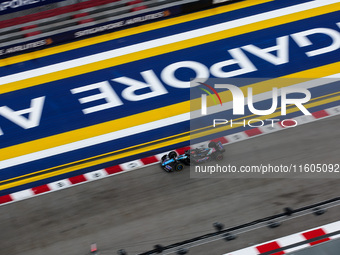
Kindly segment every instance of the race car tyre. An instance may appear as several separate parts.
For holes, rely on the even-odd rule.
[[[183,163],[187,165],[190,165],[190,157],[187,157],[184,161],[183,159]]]
[[[178,171],[182,171],[184,167],[183,164],[178,163],[175,167],[175,170]]]
[[[209,148],[215,148],[215,150],[217,146],[215,142],[213,141],[211,141],[208,145]]]
[[[166,159],[167,155],[163,155],[161,159],[162,162]]]
[[[223,154],[217,154],[215,157],[216,161],[220,161],[223,160],[224,156],[223,158]]]
[[[175,151],[171,151],[168,155],[168,156],[170,159],[175,158],[177,157],[177,153]]]

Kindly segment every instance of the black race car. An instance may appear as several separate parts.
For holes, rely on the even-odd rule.
[[[163,169],[167,172],[180,171],[184,168],[183,164],[181,163],[177,156],[177,154],[175,151],[171,151],[169,154],[162,156],[161,161],[161,165]]]
[[[208,148],[202,148],[192,149],[185,152],[185,153],[190,159],[190,163],[193,164],[198,164],[213,160],[220,161],[223,159],[223,152],[225,152],[225,150],[221,142],[220,141],[216,143],[217,142],[211,142],[209,143]]]
[[[223,159],[223,153],[225,150],[221,142],[209,142],[208,148],[200,148],[187,150],[184,154],[177,156],[177,153],[175,151],[171,151],[168,155],[164,155],[161,159],[161,165],[164,170],[168,172],[180,171],[184,168],[184,164],[187,165],[194,164],[198,164],[213,160],[219,161]]]

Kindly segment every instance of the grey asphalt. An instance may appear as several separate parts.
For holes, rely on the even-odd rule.
[[[165,245],[211,232],[213,222],[220,221],[227,227],[231,227],[274,214],[280,213],[285,206],[296,208],[339,196],[340,192],[340,179],[284,178],[216,178],[212,179],[206,178],[196,179],[190,178],[189,170],[170,174],[162,171],[158,165],[149,167],[40,196],[0,207],[1,242],[0,255],[89,255],[91,243],[96,243],[101,255],[116,254],[117,250],[124,248],[130,254],[134,254],[152,249],[155,244]],[[340,145],[340,115],[297,127],[226,146],[226,163],[247,165],[263,163],[281,164],[296,163],[339,163]],[[275,238],[340,220],[340,208],[336,207],[321,216],[308,215],[304,217],[285,222],[279,228],[273,229],[265,228],[243,234],[233,241],[228,243],[222,240],[190,249],[190,254],[221,254]]]

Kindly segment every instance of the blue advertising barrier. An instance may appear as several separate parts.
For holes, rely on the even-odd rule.
[[[5,47],[0,48],[0,58],[7,57],[16,54],[22,53],[28,51],[37,50],[47,46],[63,43],[77,39],[82,39],[94,35],[107,32],[111,32],[143,23],[145,23],[177,15],[182,13],[182,6],[175,6],[173,7],[167,8],[155,11],[132,16],[125,18],[99,24],[94,25],[84,28],[79,28],[71,31],[65,32],[42,38],[28,41],[24,43],[16,44]]]

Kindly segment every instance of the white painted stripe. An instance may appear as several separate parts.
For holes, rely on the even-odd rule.
[[[106,171],[102,169],[94,171],[87,173],[84,174],[84,175],[86,179],[86,180],[90,181],[100,179],[106,177],[108,175]]]
[[[240,132],[233,134],[226,136],[226,137],[230,144],[231,143],[232,143],[240,141],[247,139],[248,139],[248,136],[243,132]]]
[[[10,167],[45,158],[80,149],[125,137],[160,128],[201,117],[199,110],[189,113],[187,113],[163,119],[140,125],[94,137],[59,146],[36,152],[4,160],[0,162],[0,169],[4,169]],[[308,89],[325,85],[339,80],[339,74],[329,76],[289,86],[290,88],[299,87],[307,88]],[[223,107],[219,106],[215,106],[209,107],[209,113],[213,113],[232,109],[232,103],[228,102]],[[254,102],[259,102],[263,100],[269,99],[273,96],[271,92],[265,92],[254,96]],[[230,141],[235,141],[233,136]],[[240,139],[245,139],[241,135]]]
[[[249,248],[245,248],[241,250],[240,250],[230,253],[224,255],[258,255],[258,252],[252,247],[247,247]]]
[[[282,130],[282,126],[277,123],[274,123],[273,125],[271,124],[262,126],[264,127],[259,127],[259,128],[262,132],[266,134],[269,133],[275,132],[280,130],[281,128]]]
[[[278,240],[277,241],[281,248],[286,247],[290,245],[305,241],[306,239],[300,234],[295,234],[281,238]],[[310,245],[308,244],[304,244],[302,245],[288,249],[285,250],[285,253],[289,253],[292,252],[305,248],[310,247]]]
[[[305,124],[311,122],[315,119],[313,116],[309,116],[304,115],[300,116],[294,118],[297,122],[299,124]]]
[[[144,166],[143,162],[140,160],[134,160],[132,161],[121,164],[120,163],[120,167],[124,170],[122,171],[127,171],[142,167],[143,166]]]
[[[34,194],[32,190],[30,189],[26,189],[28,190],[24,190],[17,192],[11,194],[13,200],[17,200],[15,201],[21,200],[34,196]]]
[[[204,141],[206,142],[195,143],[197,144],[192,144],[191,147],[195,149],[198,148],[204,148],[208,147],[209,141]]]
[[[68,179],[64,179],[62,180],[61,180],[54,182],[48,184],[48,186],[52,192],[53,191],[63,189],[71,186],[72,184]]]
[[[327,113],[331,115],[339,115],[340,113],[340,106],[337,106],[327,109],[326,110]]]
[[[43,67],[6,76],[0,78],[0,83],[1,85],[47,74],[60,71],[101,61],[149,49],[182,41],[207,35],[214,33],[247,25],[262,21],[269,20],[274,18],[296,13],[336,3],[338,3],[338,0],[317,0],[300,4],[271,11],[239,19],[201,28],[185,32],[140,43],[92,55]]]
[[[327,234],[337,232],[335,231],[340,231],[340,221],[337,222],[328,224],[322,227]],[[332,236],[331,235],[330,239],[335,239],[340,238],[340,234]]]

